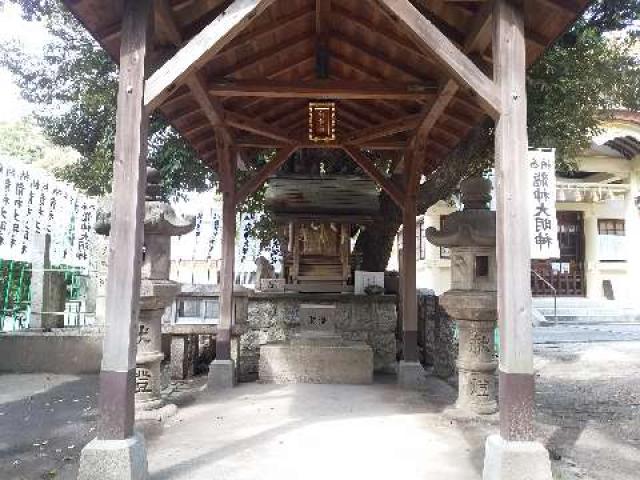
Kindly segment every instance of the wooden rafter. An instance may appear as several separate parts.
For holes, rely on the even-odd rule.
[[[277,172],[277,171],[298,148],[297,146],[287,145],[278,150],[275,158],[268,162],[252,177],[238,189],[235,199],[236,205],[242,203],[245,199],[259,188],[269,177]]]
[[[150,107],[159,105],[171,92],[178,85],[224,47],[249,24],[259,14],[272,4],[274,0],[235,0],[225,12],[218,16],[198,34],[183,47],[148,79],[145,86],[145,106]]]
[[[235,128],[260,135],[269,138],[273,139],[286,144],[291,144],[296,143],[295,139],[292,139],[288,132],[280,130],[278,128],[260,121],[235,112],[225,112],[225,120],[227,124]]]
[[[328,41],[330,33],[331,20],[332,0],[315,0],[316,5],[315,12],[315,36],[316,76],[320,79],[329,78],[329,48]]]
[[[375,139],[393,135],[397,133],[408,131],[415,129],[420,121],[421,117],[418,113],[390,121],[384,124],[378,125],[355,132],[347,137],[345,141],[351,144],[361,144]]]
[[[380,186],[401,209],[404,202],[404,195],[400,189],[374,165],[374,163],[356,147],[351,145],[347,145],[343,147],[345,152],[353,159],[356,164]]]
[[[420,124],[412,141],[410,148],[413,148],[417,140],[421,138],[427,138],[429,134],[459,91],[459,85],[455,80],[451,79],[446,82],[437,98],[431,106],[425,109],[424,116]],[[491,2],[486,2],[476,16],[474,21],[471,26],[470,32],[464,42],[464,53],[470,53],[485,50],[491,40],[492,30],[492,24],[491,20],[493,8]]]
[[[186,82],[191,94],[217,135],[221,137],[228,146],[233,146],[233,135],[224,121],[224,112],[222,107],[217,100],[212,99],[208,94],[204,86],[205,82],[197,71],[186,78]],[[163,28],[172,42],[177,47],[183,46],[183,38],[171,14],[171,9],[167,0],[156,0],[154,9],[156,20]]]
[[[430,21],[426,18],[407,0],[376,0],[378,4],[389,12],[392,20],[399,22],[404,29],[420,46],[438,59],[450,72],[457,80],[470,88],[477,93],[489,115],[496,116],[500,113],[500,100],[495,83],[490,79]]]

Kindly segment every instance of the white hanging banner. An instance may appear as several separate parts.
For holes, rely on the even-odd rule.
[[[8,158],[0,158],[0,259],[32,262],[34,236],[49,233],[51,237],[51,262],[55,265],[65,265],[85,268],[89,267],[89,255],[94,235],[93,226],[95,222],[96,204],[94,199],[81,194],[69,185],[28,164],[24,164]]]
[[[560,257],[558,234],[558,225],[556,213],[556,186],[555,163],[555,149],[534,149],[528,151],[529,174],[529,187],[528,191],[530,219],[530,247],[532,259],[554,259]]]

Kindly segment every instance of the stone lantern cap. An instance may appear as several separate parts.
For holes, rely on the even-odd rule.
[[[192,231],[195,227],[195,216],[178,216],[169,203],[163,199],[161,193],[160,174],[156,169],[147,167],[147,186],[145,192],[145,202],[144,231],[145,235],[178,236],[186,234]],[[107,236],[110,232],[111,224],[111,201],[109,199],[102,208],[98,208],[95,230],[98,234]]]
[[[461,182],[461,189],[462,201],[465,208],[461,211],[452,213],[445,218],[444,224],[441,230],[431,227],[426,230],[426,237],[430,243],[442,247],[467,247],[478,246],[485,247],[496,246],[496,220],[495,213],[489,209],[488,204],[491,199],[491,181],[481,177],[474,177]]]

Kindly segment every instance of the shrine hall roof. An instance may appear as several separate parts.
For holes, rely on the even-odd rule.
[[[338,142],[355,144],[366,149],[402,150],[413,137],[415,129],[450,78],[449,70],[407,32],[406,26],[376,0],[274,0],[262,2],[263,6],[241,31],[219,51],[201,63],[190,81],[177,81],[158,108],[196,150],[204,162],[216,168],[216,143],[210,105],[214,105],[222,115],[218,120],[239,149],[271,148],[288,143],[308,144],[308,102],[328,97],[336,102]],[[411,0],[412,5],[483,71],[490,72],[492,60],[491,35],[491,1]],[[157,0],[154,34],[150,44],[156,60],[171,58],[179,49],[237,2],[253,3],[243,0]],[[434,168],[486,115],[474,93],[463,86],[447,101],[428,136],[426,168]],[[530,64],[581,15],[590,2],[586,0],[524,0],[527,63]],[[123,0],[64,0],[65,4],[114,59],[118,61]],[[323,58],[323,72],[318,71],[318,58]]]

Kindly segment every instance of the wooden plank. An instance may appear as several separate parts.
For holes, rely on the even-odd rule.
[[[378,168],[374,165],[372,161],[368,158],[357,148],[353,146],[348,145],[344,146],[344,150],[356,163],[368,175],[386,192],[399,207],[402,208],[404,201],[404,196],[400,189],[388,178],[382,174]]]
[[[126,0],[122,27],[121,58],[116,118],[115,155],[113,169],[113,188],[106,299],[106,330],[104,339],[100,383],[100,414],[98,422],[98,438],[105,440],[122,440],[133,436],[134,416],[134,397],[140,287],[144,208],[145,198],[148,118],[143,103],[146,53],[148,32],[150,28],[151,0]]]
[[[387,122],[383,124],[370,127],[353,133],[349,135],[344,139],[345,143],[356,144],[362,144],[379,138],[393,135],[398,133],[412,130],[417,127],[421,119],[421,114],[414,114]]]
[[[267,137],[286,144],[292,144],[297,143],[288,133],[258,120],[233,112],[225,112],[225,120],[227,124],[235,128]]]
[[[335,100],[340,99],[385,100],[398,100],[417,101],[431,98],[435,92],[436,87],[433,83],[415,84],[404,84],[385,82],[364,82],[326,79],[328,80],[298,81],[289,82],[281,81],[241,80],[230,81],[226,80],[214,80],[208,84],[208,90],[211,95],[226,97],[302,98]]]
[[[252,20],[272,4],[274,0],[236,0],[229,7],[183,47],[168,61],[153,74],[146,83],[144,104],[149,107],[158,106],[171,92],[180,83],[191,73],[196,70],[217,53],[252,22]]]
[[[274,159],[270,161],[265,165],[251,178],[243,185],[239,188],[235,198],[236,204],[242,203],[246,198],[263,185],[266,180],[278,170],[297,149],[297,147],[288,145],[278,151]]]
[[[407,0],[376,0],[376,2],[389,11],[392,19],[424,49],[436,57],[460,83],[466,85],[478,94],[487,113],[495,117],[500,113],[500,99],[495,84],[482,71],[441,32],[427,19]]]

